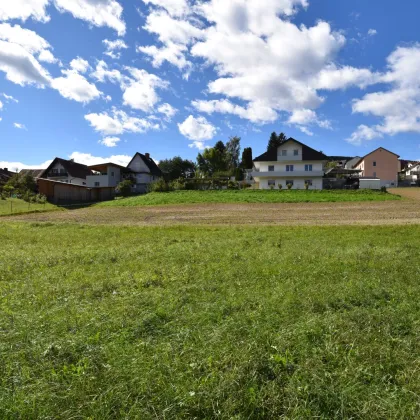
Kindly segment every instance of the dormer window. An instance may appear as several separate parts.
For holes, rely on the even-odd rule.
[[[282,156],[287,156],[287,150],[282,150],[281,153]]]

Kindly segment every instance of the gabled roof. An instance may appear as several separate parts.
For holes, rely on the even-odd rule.
[[[16,173],[8,171],[6,168],[0,168],[0,183],[5,183]]]
[[[62,165],[67,172],[70,177],[85,179],[88,176],[94,173],[89,169],[87,165],[80,164],[75,162],[71,160],[67,160],[56,157],[48,167],[42,174],[40,177],[48,176],[48,172],[52,169],[54,165],[58,163]]]
[[[143,161],[146,165],[150,171],[151,174],[155,176],[162,177],[163,175],[162,171],[160,169],[154,161],[150,156],[148,157],[145,155],[138,152],[137,152],[127,166],[128,169],[129,167],[136,157],[139,156]]]
[[[354,166],[353,164],[353,168],[357,166],[368,156],[374,153],[379,150],[383,150],[396,156],[397,156],[398,159],[400,156],[382,147],[379,147],[366,155],[359,160]]]
[[[21,175],[29,175],[33,177],[34,178],[39,178],[44,171],[44,169],[23,169],[18,173]]]
[[[302,147],[302,161],[327,161],[328,157],[321,152],[315,150],[293,138],[289,138],[289,139],[285,141],[282,145],[286,144],[292,141],[301,145]],[[277,161],[277,147],[270,150],[259,156],[252,161],[256,162],[272,162]]]

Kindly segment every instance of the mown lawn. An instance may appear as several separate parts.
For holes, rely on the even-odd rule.
[[[0,419],[32,418],[245,419],[314,418],[413,419],[420,417],[419,325],[420,313],[420,226],[399,227],[249,228],[134,228],[39,224],[16,224],[2,223],[0,229]]]
[[[19,199],[11,198],[12,199],[0,200],[0,216],[6,215],[19,214],[31,212],[37,212],[57,210],[57,206],[49,203],[42,204],[34,203],[29,203],[23,200]]]
[[[318,190],[308,191],[296,190],[288,191],[284,190],[280,191],[276,190],[272,191],[256,190],[230,190],[216,191],[177,191],[165,193],[151,193],[144,195],[119,199],[98,204],[100,206],[146,206],[176,204],[222,203],[294,203],[317,202],[339,202],[399,200],[399,196],[370,190],[350,191],[337,190],[331,191],[322,191]]]

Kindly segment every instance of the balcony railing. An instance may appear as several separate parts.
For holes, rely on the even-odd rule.
[[[312,177],[321,177],[324,175],[324,171],[320,170],[312,171],[306,171],[302,170],[298,171],[294,170],[295,171],[267,171],[255,170],[250,174],[254,177],[263,177],[267,178],[274,177],[288,177],[292,178],[297,177],[306,177],[309,179]]]
[[[62,172],[58,173],[50,173],[48,174],[48,178],[53,178],[68,177],[68,173],[66,172]]]

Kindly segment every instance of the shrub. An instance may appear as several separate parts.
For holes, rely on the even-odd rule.
[[[293,186],[293,184],[289,183],[287,183],[287,186],[288,190],[291,190]]]
[[[309,183],[305,183],[304,186],[305,186],[305,190],[308,190],[310,185]]]
[[[235,190],[239,189],[239,185],[238,182],[234,181],[229,181],[228,184],[228,189],[231,190]]]
[[[160,180],[154,182],[150,184],[149,191],[154,192],[166,192],[173,191],[173,186],[164,179],[162,178],[158,179]]]
[[[278,185],[278,189],[281,191],[283,189],[283,185],[279,183]]]
[[[382,186],[381,188],[381,192],[383,193],[387,193],[387,189],[386,186]]]
[[[125,180],[121,182],[120,182],[117,187],[116,189],[118,193],[124,197],[126,197],[130,195],[132,191],[132,186],[133,184],[131,180]]]
[[[186,190],[186,183],[185,179],[181,178],[177,179],[172,182],[172,188],[175,190]]]

